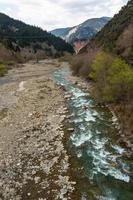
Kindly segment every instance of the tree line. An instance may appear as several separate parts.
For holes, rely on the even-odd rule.
[[[29,25],[26,24],[18,20],[15,20],[1,13],[0,14],[0,42],[1,42],[8,46],[6,47],[13,48],[13,46],[12,44],[14,43],[23,48],[23,47],[28,46],[34,43],[41,43],[45,42],[47,45],[52,46],[58,51],[62,51],[60,52],[67,51],[73,54],[73,47],[69,44],[65,42],[65,41],[58,37],[56,37],[50,33],[41,29],[41,28]]]

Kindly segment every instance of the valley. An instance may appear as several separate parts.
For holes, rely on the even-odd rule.
[[[133,200],[133,87],[133,0],[129,0],[125,6],[123,1],[115,3],[112,1],[97,1],[79,2],[75,3],[76,0],[71,0],[70,2],[58,1],[46,1],[31,2],[32,0],[28,3],[25,1],[18,3],[14,0],[14,5],[9,5],[9,9],[5,10],[5,6],[2,2],[2,13],[0,10],[0,200]],[[13,7],[15,15],[11,11]],[[29,9],[32,14],[29,17]]]
[[[49,32],[56,36],[61,38],[70,44],[73,45],[74,48],[76,53],[78,53],[88,42],[88,41],[96,35],[111,19],[110,17],[103,17],[99,18],[95,18],[89,19],[80,24],[73,27],[68,28],[64,28],[56,29]]]

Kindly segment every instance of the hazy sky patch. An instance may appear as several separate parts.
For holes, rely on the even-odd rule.
[[[122,6],[126,4],[128,0],[12,0],[8,4],[9,0],[0,0],[0,12],[4,13],[14,18],[19,19],[29,24],[36,25],[41,27],[46,30],[51,30],[56,28],[65,27],[70,27],[79,24],[84,21],[90,18],[92,18],[106,16],[112,17],[113,15],[119,11]]]

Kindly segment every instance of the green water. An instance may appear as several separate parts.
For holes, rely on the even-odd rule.
[[[89,94],[83,91],[77,86],[71,83],[68,77],[70,72],[68,68],[55,71],[54,76],[54,80],[60,85],[66,88],[66,94],[71,94],[71,97],[68,101],[71,117],[69,122],[74,124],[74,132],[70,136],[68,143],[69,145],[70,151],[73,157],[76,157],[76,160],[80,167],[80,171],[76,171],[79,180],[82,173],[82,179],[81,183],[78,188],[81,194],[81,200],[96,200],[94,199],[103,200],[133,200],[133,164],[127,159],[126,154],[126,149],[118,145],[117,145],[116,141],[118,137],[118,133],[120,132],[117,120],[107,108],[98,106]]]

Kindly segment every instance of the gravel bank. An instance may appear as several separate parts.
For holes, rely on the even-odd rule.
[[[6,78],[8,81],[0,86],[0,180],[0,199],[5,200],[47,200],[45,199],[52,200],[61,199],[65,200],[70,199],[74,189],[75,182],[72,182],[68,172],[69,170],[69,157],[63,145],[63,139],[64,135],[63,126],[63,122],[66,116],[67,109],[65,105],[64,96],[61,89],[52,81],[51,76],[54,69],[59,65],[57,61],[50,61],[46,60],[38,64],[32,63],[25,64],[22,68],[11,70]]]

